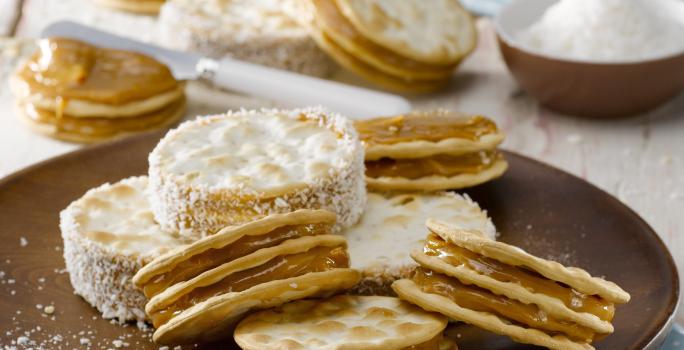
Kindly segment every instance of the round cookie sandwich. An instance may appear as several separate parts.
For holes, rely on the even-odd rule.
[[[39,40],[37,52],[24,62],[10,79],[10,86],[15,97],[18,114],[33,129],[48,136],[72,142],[96,142],[132,133],[158,129],[169,126],[181,118],[185,109],[184,84],[176,80],[165,65],[150,57],[137,53],[96,47],[76,40],[61,38]]]
[[[117,10],[141,14],[148,14],[153,15],[158,13],[163,4],[164,4],[165,0],[94,0],[96,4],[106,7]]]
[[[440,88],[447,84],[458,65],[475,47],[476,32],[472,19],[456,0],[406,1],[377,0],[369,1],[343,0],[306,0],[308,12],[308,26],[319,46],[331,55],[341,65],[367,79],[387,88],[404,92],[429,92]]]
[[[149,156],[150,196],[156,217],[163,227],[191,236],[208,235],[226,226],[249,221],[268,214],[289,212],[298,209],[326,209],[337,214],[336,230],[354,224],[362,213],[366,199],[363,166],[363,150],[354,127],[348,119],[318,108],[293,110],[262,109],[249,111],[243,110],[198,119],[185,123],[165,136]]]
[[[385,191],[430,191],[465,188],[480,184],[501,176],[507,168],[507,163],[496,147],[505,139],[503,134],[491,120],[479,115],[472,116],[443,110],[428,112],[414,112],[409,114],[356,121],[355,126],[366,149],[365,161],[367,187],[372,190]]]
[[[213,235],[172,251],[151,262],[135,276],[135,283],[151,298],[145,309],[156,329],[153,340],[161,344],[185,344],[215,340],[226,336],[243,315],[250,310],[274,307],[293,300],[316,296],[326,296],[351,287],[359,281],[359,273],[350,268],[345,239],[341,236],[328,234],[334,222],[334,214],[324,211],[302,210],[286,214],[276,214],[239,226],[228,227]]]
[[[439,192],[427,194],[416,193],[396,194],[384,194],[369,192],[366,208],[360,222],[343,232],[348,241],[352,267],[360,271],[363,277],[360,283],[354,287],[353,292],[364,295],[392,295],[391,285],[395,280],[408,277],[417,266],[410,256],[411,250],[422,247],[425,236],[425,223],[428,218],[434,217],[485,233],[490,238],[494,239],[496,234],[495,228],[486,212],[468,197],[449,192]]]
[[[400,297],[429,311],[439,312],[455,320],[462,321],[499,334],[508,336],[515,341],[555,349],[594,349],[590,344],[595,340],[613,332],[612,320],[615,312],[615,305],[629,302],[630,295],[614,283],[592,276],[584,270],[535,257],[516,247],[489,239],[477,231],[465,229],[455,225],[431,219],[427,223],[430,233],[423,249],[413,252],[412,256],[420,265],[411,278],[397,281],[392,287]]]
[[[162,8],[159,18],[160,36],[162,44],[180,50],[198,52],[214,58],[229,57],[254,63],[316,76],[327,76],[335,66],[333,61],[320,49],[309,35],[307,29],[299,24],[297,20],[299,13],[295,0],[169,0]]]
[[[132,320],[141,321],[147,320],[144,310],[147,299],[132,283],[133,275],[144,265],[167,251],[185,243],[182,237],[162,230],[155,221],[145,194],[147,183],[147,177],[135,177],[122,180],[114,184],[106,184],[90,190],[82,197],[73,202],[60,213],[60,227],[64,245],[64,259],[74,291],[102,313],[104,318],[114,318],[121,322]]]
[[[342,295],[323,300],[305,300],[292,302],[271,310],[261,311],[251,315],[242,320],[235,330],[234,339],[243,350],[305,349],[338,350],[399,350],[412,349],[439,350],[443,331],[447,324],[446,318],[438,314],[426,312],[419,308],[395,298],[375,296],[352,296]],[[454,350],[453,346],[447,350]]]

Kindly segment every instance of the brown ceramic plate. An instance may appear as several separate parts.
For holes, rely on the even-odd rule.
[[[511,167],[503,178],[468,191],[470,195],[489,211],[502,235],[501,240],[518,245],[535,254],[585,268],[595,275],[604,276],[618,283],[632,295],[632,302],[618,309],[614,334],[596,344],[597,349],[654,349],[662,340],[660,335],[669,328],[678,301],[679,285],[677,271],[670,255],[663,243],[649,226],[633,212],[611,196],[575,177],[530,159],[511,153],[506,153]],[[161,135],[154,133],[81,150],[38,164],[0,181],[0,272],[0,328],[0,345],[9,345],[26,331],[32,332],[27,338],[47,348],[114,348],[117,344],[139,349],[159,349],[149,341],[149,333],[139,332],[135,326],[121,327],[100,318],[98,312],[73,293],[63,264],[58,219],[59,211],[87,190],[104,182],[112,182],[128,176],[146,173],[147,155]],[[531,349],[500,337],[467,327],[457,327],[449,332],[459,339],[461,350],[514,349]],[[39,310],[37,304],[55,306],[54,320]],[[59,334],[63,340],[47,340]],[[24,247],[20,243],[21,237],[26,239]]]

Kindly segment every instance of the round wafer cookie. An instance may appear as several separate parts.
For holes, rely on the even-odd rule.
[[[535,345],[557,350],[595,350],[591,345],[584,343],[578,343],[559,335],[552,336],[539,330],[519,326],[490,313],[471,310],[460,306],[448,298],[437,294],[423,292],[415,282],[407,279],[395,281],[392,287],[400,298],[419,306],[427,311],[440,313],[454,320],[462,321],[475,326],[494,333],[507,336],[517,342]]]
[[[297,0],[170,0],[162,7],[159,17],[160,42],[167,47],[184,51],[197,52],[216,58],[229,57],[254,63],[316,76],[327,76],[335,69],[334,62],[323,52],[309,36],[306,29],[297,22],[299,15]]]
[[[145,194],[147,183],[147,177],[132,177],[113,184],[106,184],[90,190],[82,197],[73,202],[60,213],[60,227],[64,245],[64,257],[67,271],[75,292],[100,311],[104,318],[115,318],[121,322],[131,320],[142,321],[146,319],[144,308],[147,299],[132,283],[132,277],[143,265],[167,251],[185,243],[182,237],[162,230],[155,221]]]
[[[365,211],[359,223],[344,231],[353,268],[358,269],[363,275],[361,282],[353,288],[354,293],[366,295],[388,295],[393,293],[390,287],[392,282],[400,278],[408,277],[417,265],[408,254],[414,249],[421,247],[426,235],[425,221],[432,216],[483,232],[489,237],[495,238],[496,230],[486,212],[467,196],[463,196],[450,192],[440,192],[428,194],[415,193],[399,194],[385,194],[369,192]]]
[[[360,33],[377,44],[385,47],[403,56],[427,63],[448,65],[457,62],[473,50],[477,41],[477,32],[472,18],[469,13],[462,8],[457,0],[335,0],[343,13]]]
[[[269,214],[288,212],[298,209],[326,209],[338,215],[336,229],[346,228],[358,221],[367,200],[364,179],[363,148],[358,139],[358,135],[348,119],[317,107],[292,110],[268,109],[230,112],[226,114],[200,118],[183,124],[163,138],[149,156],[149,170],[151,185],[150,197],[157,220],[166,228],[179,231],[185,235],[197,237],[213,233],[226,226],[249,221]]]
[[[395,298],[374,296],[336,296],[329,299],[317,301],[311,300],[297,301],[283,305],[273,310],[262,311],[247,317],[236,328],[234,336],[237,343],[246,350],[305,349],[338,350],[362,350],[400,350],[432,341],[437,343],[447,323],[447,319],[438,314],[426,312],[419,308]]]

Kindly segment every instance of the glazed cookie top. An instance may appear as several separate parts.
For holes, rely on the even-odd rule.
[[[125,256],[139,256],[144,258],[155,257],[183,243],[177,235],[163,231],[155,221],[145,194],[148,181],[146,177],[134,177],[125,179],[114,184],[106,184],[88,191],[84,196],[70,204],[61,214],[61,226],[63,234],[76,234],[92,242],[108,249],[112,249]]]
[[[172,4],[207,21],[207,24],[220,24],[224,29],[235,33],[238,39],[246,39],[257,33],[272,33],[278,36],[297,34],[305,35],[307,31],[289,16],[294,13],[295,4],[293,0],[210,0],[206,1],[186,0],[171,0]]]
[[[357,134],[350,122],[346,118],[321,110],[312,108],[299,110],[243,110],[220,115],[199,118],[185,123],[165,136],[150,155],[150,170],[156,168],[162,177],[167,176],[175,181],[199,189],[222,190],[244,193],[254,193],[265,196],[278,196],[302,189],[328,180],[353,163],[358,156],[363,157]]]
[[[487,213],[468,197],[464,197],[450,192],[438,192],[433,194],[409,194],[387,195],[369,192],[366,210],[360,222],[343,233],[347,238],[353,267],[366,271],[386,268],[386,266],[404,266],[414,264],[408,253],[413,249],[420,247],[428,231],[425,225],[427,219],[431,217],[438,217],[445,221],[457,223],[465,227],[483,232],[489,237],[495,239],[496,230]]]

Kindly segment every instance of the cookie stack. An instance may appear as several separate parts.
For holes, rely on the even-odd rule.
[[[493,332],[511,337],[514,341],[555,349],[574,349],[581,350],[594,349],[590,344],[596,339],[613,332],[612,322],[616,305],[628,302],[631,296],[615,284],[600,278],[590,276],[586,271],[533,256],[516,247],[489,239],[479,232],[436,220],[428,220],[427,225],[430,232],[422,250],[414,251],[411,256],[421,265],[410,279],[399,280],[393,284],[393,288],[401,298],[420,306],[426,310],[441,313],[455,320],[462,321]]]
[[[288,301],[329,294],[349,288],[359,280],[359,273],[349,268],[349,260],[344,237],[329,234],[335,221],[335,213],[318,210],[300,210],[285,214],[275,214],[238,226],[228,227],[215,234],[167,253],[156,259],[139,271],[134,280],[150,300],[145,309],[156,329],[153,338],[159,344],[186,344],[217,339],[225,336],[240,318],[251,309],[262,309],[280,305]]]
[[[95,47],[85,43],[69,39],[53,38],[39,41],[39,50],[18,68],[10,80],[10,85],[16,101],[18,113],[27,124],[40,133],[63,140],[75,142],[94,142],[121,136],[130,133],[162,128],[172,124],[180,119],[185,109],[184,84],[176,80],[165,65],[150,57],[136,53]]]
[[[88,191],[84,196],[70,204],[60,215],[60,227],[64,244],[64,257],[71,284],[75,292],[100,311],[105,318],[113,318],[121,322],[130,320],[143,321],[147,319],[144,310],[147,299],[131,282],[134,275],[140,268],[162,254],[186,243],[185,239],[177,234],[162,230],[154,219],[146,194],[148,182],[147,177],[131,177],[112,184],[106,184]]]
[[[201,237],[215,232],[226,226],[249,221],[254,218],[274,213],[284,213],[304,208],[329,210],[337,215],[336,231],[356,223],[363,211],[366,195],[363,171],[363,150],[354,127],[348,119],[319,108],[283,111],[277,110],[237,111],[221,115],[201,118],[185,123],[168,133],[149,155],[150,197],[156,218],[163,228],[191,237]]]
[[[384,0],[306,0],[308,12],[306,19],[312,35],[320,47],[345,68],[383,87],[403,92],[427,92],[436,90],[446,85],[460,62],[474,49],[476,42],[476,30],[472,19],[456,0],[406,0],[402,1]]]
[[[327,76],[334,67],[334,63],[318,47],[305,28],[297,22],[298,12],[295,4],[297,0],[170,0],[162,7],[159,18],[160,40],[163,45],[179,50],[197,52],[214,58],[229,57],[254,63],[316,76]]]
[[[366,180],[369,189],[384,191],[431,191],[455,189],[470,187],[489,181],[502,175],[507,168],[507,163],[496,147],[504,140],[504,135],[490,119],[477,115],[468,115],[442,110],[430,112],[418,112],[402,115],[365,120],[355,122],[355,126],[366,149],[365,163],[366,167]]]

